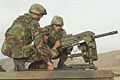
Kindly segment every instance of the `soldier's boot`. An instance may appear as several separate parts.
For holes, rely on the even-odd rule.
[[[13,59],[14,63],[15,66],[14,71],[22,71],[26,70],[25,67],[26,58],[15,58]]]
[[[5,72],[7,71],[3,69],[1,65],[0,66],[0,72]]]
[[[57,67],[59,69],[70,69],[73,68],[69,66],[64,63],[67,59],[67,55],[64,55],[60,56],[60,57]]]
[[[89,69],[92,69],[97,70],[97,68],[93,63],[93,59],[91,57],[89,60]]]
[[[92,69],[97,70],[97,67],[93,64],[92,63],[89,67],[89,69]]]

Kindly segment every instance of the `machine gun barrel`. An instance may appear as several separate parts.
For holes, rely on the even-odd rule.
[[[116,31],[113,31],[101,34],[95,35],[94,34],[93,38],[98,38],[107,36],[117,34],[118,33],[117,29]]]

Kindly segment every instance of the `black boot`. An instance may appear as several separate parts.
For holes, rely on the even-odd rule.
[[[73,67],[68,66],[63,62],[59,61],[58,66],[57,64],[57,69],[71,69]]]
[[[69,69],[73,67],[68,66],[64,63],[67,59],[68,54],[63,53],[65,54],[61,55],[57,66],[58,69]],[[64,52],[65,52],[65,51],[64,50]],[[61,52],[61,54],[62,54],[62,53]]]

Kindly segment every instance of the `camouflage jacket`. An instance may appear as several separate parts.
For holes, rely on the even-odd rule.
[[[29,56],[31,51],[29,47],[31,47],[31,45],[34,41],[35,47],[39,46],[41,41],[41,37],[39,32],[39,28],[40,26],[38,22],[38,21],[33,18],[32,17],[30,14],[25,14],[23,15],[18,17],[13,23],[10,28],[6,31],[5,36],[6,37],[2,47],[2,50],[3,54],[13,58],[24,58]]]
[[[67,34],[66,34],[66,31],[64,29],[62,29],[59,32],[56,32],[53,29],[51,25],[47,25],[47,26],[45,26],[44,28],[41,29],[41,31],[43,34],[49,34],[49,36],[52,36],[55,39],[55,42],[56,40],[60,40],[61,41],[61,38],[65,37]],[[46,46],[51,49],[53,45],[49,44],[48,42]],[[61,49],[60,47],[59,49]],[[54,43],[54,41],[53,42]],[[51,41],[52,42],[52,41]]]

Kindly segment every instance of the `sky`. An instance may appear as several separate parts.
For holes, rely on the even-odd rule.
[[[43,16],[43,17],[39,22],[41,26],[42,27],[50,24],[52,19],[54,15],[58,15],[64,18],[64,24],[63,28],[67,31],[68,34],[77,34],[86,31],[92,31],[96,34],[99,34],[109,32],[114,30],[118,30],[116,31],[120,32],[120,0],[0,0],[0,50],[4,39],[4,35],[6,31],[11,25],[15,19],[19,16],[25,14],[23,13],[28,13],[28,11],[30,7],[32,4],[37,3],[41,4],[45,7],[47,11],[47,15]],[[116,50],[120,50],[120,33],[117,33],[119,34],[109,36],[102,38],[96,39],[98,53],[106,52]],[[6,58],[0,51],[0,59],[5,58]]]

